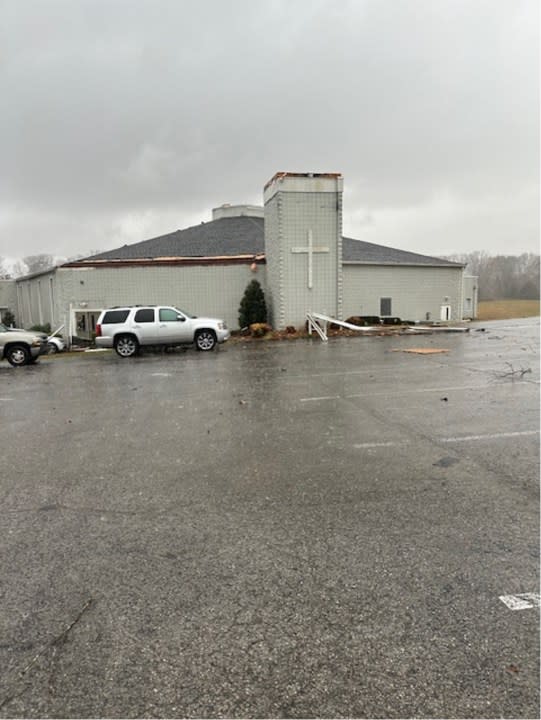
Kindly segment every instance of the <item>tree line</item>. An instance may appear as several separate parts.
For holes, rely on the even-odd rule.
[[[494,256],[484,251],[475,251],[470,253],[450,255],[447,259],[467,264],[466,270],[467,274],[478,276],[479,300],[518,299],[540,299],[540,256],[532,253],[524,253],[520,255],[498,255]]]
[[[12,279],[48,270],[69,261],[74,261],[91,255],[98,254],[101,250],[89,250],[88,252],[67,258],[65,257],[56,257],[50,254],[43,254],[29,255],[9,263],[0,255],[0,279]]]

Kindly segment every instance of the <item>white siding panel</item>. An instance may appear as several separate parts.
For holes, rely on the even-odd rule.
[[[256,273],[251,271],[250,265],[236,265],[136,267],[62,269],[63,305],[68,306],[101,309],[112,306],[142,304],[168,304],[176,306],[195,315],[217,317],[225,320],[229,327],[238,329],[238,310],[245,288],[251,280],[257,279],[265,290],[265,265],[258,265]]]
[[[451,305],[451,320],[462,319],[462,268],[395,266],[344,265],[344,318],[356,315],[380,315],[380,298],[387,297],[392,298],[392,315],[407,320],[425,321],[429,319],[436,321],[440,319],[440,307],[445,304]]]
[[[57,276],[57,270],[52,271],[32,277],[16,280],[17,292],[17,302],[16,315],[18,323],[26,328],[39,324],[50,324],[53,330],[61,323],[61,315],[58,305],[54,307],[52,303],[56,296]]]
[[[12,280],[0,280],[0,315],[2,309],[9,309],[15,316],[18,323],[18,309],[16,283]]]

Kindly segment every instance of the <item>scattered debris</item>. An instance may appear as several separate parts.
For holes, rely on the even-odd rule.
[[[438,461],[434,463],[433,462],[433,466],[446,468],[451,466],[459,462],[459,459],[452,457],[448,456],[444,456],[446,457],[443,457]]]
[[[390,350],[393,352],[402,352],[420,354],[431,354],[448,353],[450,349],[436,348],[398,348]]]
[[[515,369],[511,363],[507,362],[506,364],[509,368],[509,370],[504,372],[495,372],[495,377],[499,379],[511,378],[513,381],[517,378],[522,379],[524,375],[532,372],[532,368],[525,368]]]
[[[260,338],[258,337],[263,337],[272,331],[272,327],[266,323],[253,323],[249,325],[249,334],[253,337]]]
[[[508,673],[518,673],[519,671],[519,667],[514,664],[510,664],[506,669]]]
[[[442,396],[441,401],[448,402],[448,397],[443,397]]]
[[[470,328],[466,327],[454,326],[442,326],[438,325],[428,326],[423,326],[419,325],[413,327],[407,328],[403,330],[403,334],[424,334],[436,332],[464,333],[470,331]]]

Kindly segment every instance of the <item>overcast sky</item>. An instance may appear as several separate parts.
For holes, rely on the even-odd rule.
[[[147,0],[0,0],[0,84],[1,110],[0,256],[16,257],[43,252],[63,256],[116,247],[210,220],[212,208],[226,202],[262,204],[262,186],[276,171],[341,172],[344,176],[344,235],[436,256],[482,249],[494,253],[539,252],[539,0]]]

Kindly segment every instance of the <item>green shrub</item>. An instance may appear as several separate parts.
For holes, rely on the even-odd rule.
[[[13,313],[10,309],[5,309],[7,310],[2,311],[2,322],[5,326],[10,327],[16,327],[16,321],[15,317]]]
[[[34,325],[28,329],[31,331],[38,332],[46,333],[44,334],[50,335],[51,333],[51,327],[50,323],[47,323],[42,325],[38,324]]]
[[[256,323],[266,323],[267,319],[267,309],[264,294],[260,284],[257,280],[252,280],[248,285],[240,304],[239,311],[239,326],[243,328]]]

